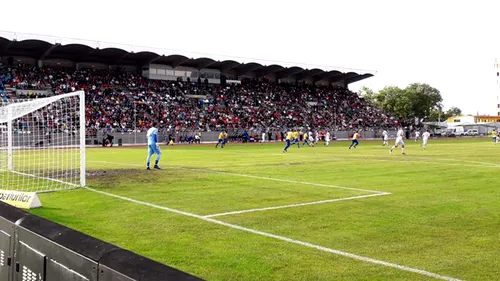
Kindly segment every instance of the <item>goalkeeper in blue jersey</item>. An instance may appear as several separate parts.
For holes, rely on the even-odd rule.
[[[153,154],[157,154],[155,162],[154,169],[161,169],[158,165],[159,162],[161,158],[161,153],[158,142],[158,129],[156,128],[157,124],[156,122],[153,122],[153,127],[151,128],[147,131],[148,147],[147,168],[147,170],[150,170],[150,162]]]

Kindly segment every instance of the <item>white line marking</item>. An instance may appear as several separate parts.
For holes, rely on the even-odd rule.
[[[333,158],[328,158],[331,159],[344,160],[348,159],[357,158],[363,158],[363,160],[370,161],[388,162],[397,163],[415,163],[428,164],[439,165],[458,166],[477,167],[496,168],[500,168],[500,165],[493,163],[473,161],[453,159],[451,158],[436,158],[413,156],[409,156],[413,159],[420,159],[428,161],[406,160],[400,160],[382,159],[378,159],[364,158],[367,157],[381,157],[381,155],[363,155],[363,157],[350,156],[343,158],[339,157]],[[471,164],[463,164],[445,163],[431,162],[433,161],[451,161],[467,163],[473,163]],[[398,159],[403,159],[401,158],[395,158]]]
[[[33,174],[28,174],[23,172],[19,172],[14,170],[10,170],[9,172],[21,175],[35,178],[40,179],[51,181],[64,184],[69,185],[76,187],[79,187],[79,185],[71,183],[56,179],[41,176],[31,175]]]
[[[477,165],[471,164],[464,164],[446,163],[442,163],[426,161],[407,160],[403,160],[397,161],[399,160],[381,159],[363,159],[366,161],[382,162],[386,162],[397,163],[397,164],[402,163],[418,163],[422,164],[441,165],[451,166],[470,167],[477,167],[494,168],[498,168],[500,167],[490,165],[478,164]],[[341,160],[345,160],[348,158],[337,158],[335,159]]]
[[[369,263],[380,265],[418,274],[442,280],[451,281],[460,281],[462,280],[442,275],[419,269],[384,261],[379,260],[354,254],[321,246],[306,242],[257,230],[244,227],[228,223],[211,218],[204,217],[199,215],[157,205],[147,202],[137,200],[86,187],[87,190],[126,201],[151,207],[186,216],[199,219],[208,222],[251,233],[303,246],[345,257]]]
[[[415,159],[429,160],[436,161],[448,161],[461,162],[475,164],[480,164],[480,166],[496,167],[500,167],[500,165],[495,163],[487,162],[475,161],[460,159],[448,158],[444,158],[437,156],[433,157],[417,156],[413,156],[413,155],[408,157]],[[363,157],[380,157],[380,155],[363,155]],[[404,160],[400,162],[404,162],[406,161],[410,162],[412,160]],[[473,166],[478,166],[476,165],[470,165]]]
[[[480,164],[485,166],[496,167],[500,167],[500,165],[496,164],[497,163],[484,162],[476,161],[464,160],[448,158],[437,158],[433,160],[446,161],[450,161],[463,162],[467,163]]]
[[[263,211],[280,209],[289,208],[312,205],[329,203],[343,201],[358,199],[373,197],[378,196],[389,195],[392,193],[385,192],[387,193],[382,193],[365,195],[342,198],[324,200],[304,203],[293,204],[278,206],[260,208],[244,210],[228,212],[208,215],[203,216],[206,218],[231,215]]]
[[[193,168],[177,167],[178,169],[196,171],[208,173],[212,173],[232,176],[236,176],[250,178],[266,180],[273,181],[290,183],[297,184],[314,186],[334,188],[338,189],[358,191],[374,193],[380,194],[385,192],[379,191],[363,189],[353,188],[334,185],[323,184],[317,183],[306,182],[290,180],[275,178],[258,176],[250,175],[235,173],[219,171],[206,170],[202,169]]]
[[[306,185],[315,186],[332,188],[357,191],[374,193],[379,194],[385,193],[386,192],[380,191],[354,188],[332,185],[315,183],[298,181],[283,179],[267,177],[258,176],[242,174],[227,172],[213,170],[209,170],[196,168],[192,168],[173,166],[167,166],[170,168],[207,173],[219,174],[224,175],[243,177],[273,181],[281,182],[285,182],[289,183]],[[138,167],[145,167],[142,165],[134,164],[118,162],[100,161],[89,161],[87,162],[102,163],[115,164],[131,166]]]
[[[28,174],[23,172],[19,172],[14,170],[10,170],[9,172],[20,175],[25,176],[31,177],[44,180],[51,181],[67,185],[71,186],[71,187],[56,189],[50,189],[46,190],[36,191],[38,193],[48,193],[56,191],[60,191],[76,189],[77,188],[81,186],[76,184],[75,184],[56,179],[54,179],[46,177],[38,176],[30,174]]]

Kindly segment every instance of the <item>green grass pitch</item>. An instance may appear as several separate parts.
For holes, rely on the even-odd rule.
[[[431,140],[426,151],[407,139],[407,155],[403,156],[398,148],[392,155],[377,141],[361,141],[357,149],[348,150],[349,142],[335,142],[329,148],[320,144],[315,147],[291,148],[287,154],[282,153],[283,144],[246,145],[229,144],[223,149],[215,149],[212,145],[163,147],[162,170],[145,171],[146,148],[105,148],[87,149],[88,186],[102,193],[84,189],[41,194],[42,208],[31,211],[36,214],[208,280],[431,280],[453,278],[464,280],[500,280],[500,145],[495,145],[488,139]],[[122,198],[134,199],[143,203],[127,201]]]

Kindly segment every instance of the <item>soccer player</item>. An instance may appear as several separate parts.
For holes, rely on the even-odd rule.
[[[305,134],[304,132],[303,138],[303,142],[302,146],[305,146],[306,144],[309,145],[308,140],[309,140],[308,138],[309,134],[306,132]]]
[[[300,132],[298,131],[297,131],[293,132],[293,134],[294,141],[297,145],[299,149],[300,147]]]
[[[498,132],[494,129],[492,132],[493,141],[496,145],[499,141],[499,137],[500,138],[498,135]]]
[[[427,149],[426,148],[430,134],[428,130],[427,130],[422,134],[422,138],[423,142],[422,145],[421,145],[423,149]]]
[[[405,134],[403,130],[404,129],[400,127],[399,131],[398,129],[396,140],[395,143],[390,150],[391,155],[393,153],[391,152],[401,144],[402,154],[405,155],[405,145],[403,139],[403,138]]]
[[[309,139],[308,138],[309,146],[310,146],[314,147],[315,145],[315,140],[312,135],[311,132],[308,137]]]
[[[359,143],[358,140],[360,137],[359,133],[357,132],[355,132],[352,138],[352,142],[350,146],[349,147],[350,150],[353,146],[355,149]]]
[[[148,147],[147,168],[145,169],[150,170],[150,163],[152,155],[157,154],[155,162],[154,169],[160,169],[159,165],[158,164],[161,158],[161,153],[158,142],[158,129],[156,128],[157,124],[157,122],[153,122],[152,127],[147,131]]]
[[[387,146],[389,143],[388,144],[389,135],[387,131],[385,129],[382,134],[383,136],[383,146]]]
[[[415,134],[415,142],[418,142],[418,140],[420,137],[420,131],[416,131]]]
[[[223,143],[222,147],[223,149],[225,145],[226,145],[228,141],[228,135],[227,130],[224,130],[223,132],[224,134],[223,139]]]
[[[286,139],[286,145],[283,151],[283,153],[287,152],[287,150],[291,145],[291,143],[293,139],[294,133],[290,131],[291,132],[287,132]]]
[[[315,131],[314,143],[317,144],[319,141],[319,132],[317,131]]]
[[[266,133],[263,131],[261,135],[261,145],[263,145],[265,141]]]
[[[221,144],[221,148],[224,148],[225,142],[225,134],[223,130],[221,133],[220,131],[218,138],[218,142],[215,147],[216,148],[218,148],[219,144]]]
[[[327,131],[325,137],[325,145],[328,146],[330,145],[330,142],[331,136],[329,131]]]

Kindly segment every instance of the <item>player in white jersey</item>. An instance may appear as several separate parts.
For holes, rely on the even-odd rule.
[[[327,131],[325,137],[325,146],[329,146],[330,142],[331,136],[329,131]]]
[[[382,133],[383,139],[383,146],[385,146],[389,145],[388,141],[389,139],[389,135],[387,131],[385,129]]]
[[[261,144],[264,144],[266,136],[266,133],[263,131],[261,135]]]
[[[150,163],[152,155],[157,154],[155,162],[154,169],[160,169],[159,165],[158,164],[161,158],[161,151],[158,142],[158,129],[156,128],[157,124],[156,122],[153,122],[152,127],[147,131],[148,149],[147,166],[147,170],[150,170]]]
[[[427,130],[422,134],[422,138],[423,142],[421,146],[424,150],[426,148],[430,134],[428,130]]]
[[[319,132],[317,131],[315,131],[314,143],[317,144],[319,141]]]
[[[313,134],[309,134],[308,136],[309,146],[310,146],[314,147],[315,143],[314,139],[312,135]]]
[[[418,140],[420,137],[420,131],[416,131],[415,134],[415,142],[418,142]]]
[[[392,151],[400,145],[401,145],[402,153],[404,156],[405,152],[405,145],[403,140],[404,136],[404,132],[402,128],[400,128],[397,133],[396,139],[395,143],[390,150],[391,155],[392,153]]]

